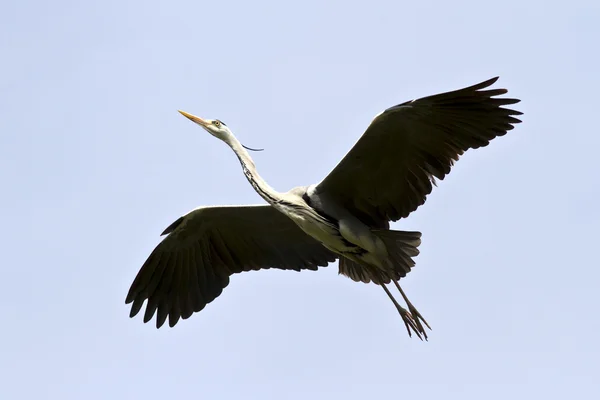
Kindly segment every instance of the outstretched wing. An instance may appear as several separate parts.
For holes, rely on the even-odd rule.
[[[454,162],[468,149],[486,146],[492,139],[505,134],[521,121],[513,116],[523,114],[501,106],[519,103],[519,99],[499,98],[494,97],[508,92],[504,89],[482,90],[497,81],[497,77],[476,85],[403,103],[388,109],[376,117],[353,148],[321,183],[314,188],[316,193],[344,207],[368,225],[375,227],[386,226],[388,222],[406,217],[424,203],[437,177],[440,181],[449,173]]]
[[[314,270],[336,260],[337,256],[301,230],[294,222],[269,205],[254,206],[223,206],[199,208],[180,218],[162,233],[168,235],[153,251],[138,273],[127,295],[126,304],[133,303],[130,316],[135,317],[147,299],[144,322],[150,321],[158,309],[156,325],[160,329],[168,315],[170,327],[174,326],[180,318],[186,319],[219,296],[228,284],[230,275],[245,271],[274,268],[299,271],[305,269]]]

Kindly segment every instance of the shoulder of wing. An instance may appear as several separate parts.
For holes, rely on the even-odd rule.
[[[238,214],[243,214],[247,215],[249,211],[257,211],[269,208],[272,208],[268,205],[260,205],[221,205],[205,206],[199,207],[178,218],[165,229],[161,234],[161,236],[179,232],[189,227],[193,227],[196,228],[198,224],[212,221],[216,219],[223,220],[229,219]]]

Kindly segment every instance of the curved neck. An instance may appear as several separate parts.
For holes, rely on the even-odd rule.
[[[223,140],[230,146],[237,156],[241,164],[244,174],[249,182],[258,194],[267,202],[272,205],[281,199],[281,195],[265,182],[263,178],[257,172],[254,162],[247,151],[233,135],[230,135]]]

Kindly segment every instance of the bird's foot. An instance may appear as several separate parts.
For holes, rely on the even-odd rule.
[[[421,332],[425,333],[424,332],[421,326],[420,330],[419,327],[420,323],[414,319],[412,314],[407,310],[400,305],[389,291],[385,285],[381,285],[386,293],[393,303],[398,311],[406,327],[409,337],[412,337],[412,331],[416,334],[419,339],[423,340]],[[416,324],[419,323],[419,325]]]
[[[428,337],[422,324],[421,325],[421,321],[426,325],[429,330],[431,330],[431,328],[427,322],[424,318],[409,300],[397,281],[393,281],[395,285],[400,292],[407,305],[413,320],[414,321],[419,333],[422,334],[426,341]]]
[[[411,338],[412,336],[411,328],[419,339],[423,340],[421,333],[424,333],[422,329],[419,326],[418,320],[415,320],[409,311],[400,306],[397,307],[397,308],[401,316],[406,327],[408,333]],[[426,340],[427,338],[426,334],[425,336]]]
[[[420,334],[422,334],[426,341],[427,339],[428,341],[428,337],[424,328],[422,324],[421,325],[421,321],[426,325],[429,330],[431,330],[431,328],[427,322],[415,307],[409,302],[407,302],[411,316]]]

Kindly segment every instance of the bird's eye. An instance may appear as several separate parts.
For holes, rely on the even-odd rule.
[[[221,124],[220,121],[216,120],[212,122],[214,123],[213,124],[218,127],[220,127]]]

